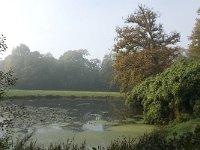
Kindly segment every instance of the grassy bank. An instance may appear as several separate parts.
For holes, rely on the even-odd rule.
[[[9,98],[43,98],[47,97],[48,98],[57,98],[61,97],[70,98],[89,99],[122,99],[123,97],[123,95],[118,92],[105,92],[87,91],[66,91],[48,90],[18,90],[12,89],[11,91],[10,89],[6,95]]]

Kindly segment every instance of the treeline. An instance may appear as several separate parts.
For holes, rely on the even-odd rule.
[[[111,55],[105,55],[102,62],[98,59],[87,59],[88,54],[89,55],[88,51],[83,49],[77,50],[71,50],[66,52],[58,59],[54,58],[50,53],[44,54],[40,54],[40,52],[36,51],[31,52],[27,45],[22,44],[13,49],[12,54],[8,56],[0,62],[0,69],[4,71],[10,70],[12,68],[15,74],[18,79],[15,88],[20,89],[34,89],[63,90],[81,90],[104,91],[117,91],[118,89],[117,85],[112,85],[112,76],[113,72],[112,67],[113,60]]]

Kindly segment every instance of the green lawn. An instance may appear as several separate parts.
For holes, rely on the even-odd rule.
[[[118,99],[123,97],[123,95],[118,92],[105,92],[87,91],[66,91],[48,90],[18,90],[12,89],[8,91],[7,96],[10,97],[43,97],[48,97],[52,96],[52,97],[56,96],[61,97],[66,97],[83,98],[89,98],[87,97],[94,98],[103,98],[107,97],[118,98]]]

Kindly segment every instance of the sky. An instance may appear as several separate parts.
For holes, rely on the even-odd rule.
[[[161,16],[158,21],[163,24],[164,30],[168,33],[175,31],[179,32],[181,35],[181,42],[177,45],[187,48],[189,43],[188,36],[190,36],[195,23],[195,19],[197,18],[197,10],[200,6],[200,0],[0,0],[0,34],[6,35],[6,43],[8,46],[8,50],[0,57],[4,58],[11,53],[12,49],[22,43],[27,45],[31,51],[39,51],[43,54],[50,52],[54,57],[59,58],[66,50],[87,49],[91,58],[97,58],[102,59],[104,55],[110,52],[115,41],[116,33],[116,26],[123,27],[125,18],[136,10],[139,4],[143,4],[148,7],[159,13]]]

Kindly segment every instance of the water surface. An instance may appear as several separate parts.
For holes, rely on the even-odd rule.
[[[14,117],[13,122],[15,131],[18,135],[17,136],[22,138],[25,135],[29,133],[34,132],[32,139],[37,141],[38,144],[42,144],[47,145],[50,143],[61,143],[66,142],[68,138],[73,139],[79,144],[86,140],[87,145],[107,145],[113,140],[124,136],[129,137],[135,137],[143,133],[148,130],[152,130],[152,127],[148,126],[121,125],[119,123],[120,114],[124,111],[124,103],[123,101],[95,100],[68,100],[64,99],[48,99],[12,100],[8,105],[12,107],[12,111],[19,114],[19,117]]]

